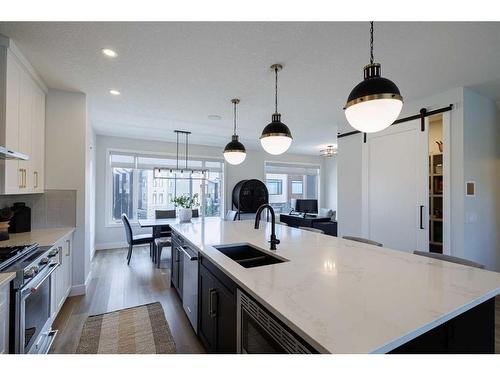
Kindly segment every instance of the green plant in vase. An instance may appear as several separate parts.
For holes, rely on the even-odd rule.
[[[196,193],[191,197],[188,195],[184,195],[178,196],[172,199],[171,202],[174,203],[177,209],[177,215],[180,222],[189,222],[192,217],[192,208],[199,207],[199,203],[198,194]]]

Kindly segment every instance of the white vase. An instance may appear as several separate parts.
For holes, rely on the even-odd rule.
[[[177,214],[177,218],[178,216],[180,222],[188,222],[191,220],[192,216],[192,209],[190,208],[178,208]]]

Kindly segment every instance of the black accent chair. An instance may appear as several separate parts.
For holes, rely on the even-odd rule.
[[[132,230],[129,220],[126,214],[122,214],[122,222],[123,222],[126,234],[127,242],[129,246],[127,257],[127,264],[129,266],[132,253],[133,246],[137,245],[141,245],[150,244],[150,252],[152,252],[153,247],[154,239],[152,234],[143,234],[134,236]]]
[[[172,245],[170,240],[171,234],[171,230],[170,226],[163,226],[156,229],[154,236],[155,238],[154,243],[153,262],[157,264],[157,268],[160,268],[161,256],[162,251],[163,247],[168,247]],[[176,210],[155,210],[155,218],[157,219],[176,218]]]

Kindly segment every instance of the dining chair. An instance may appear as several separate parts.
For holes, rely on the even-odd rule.
[[[320,229],[309,227],[299,226],[298,229],[299,229],[311,232],[322,234],[324,234],[324,231]]]
[[[464,265],[477,268],[484,269],[485,267],[484,265],[476,262],[461,258],[444,254],[436,253],[421,251],[414,251],[413,254],[426,257],[445,261],[453,263],[458,264]]]
[[[127,257],[127,264],[129,266],[132,253],[133,246],[137,245],[141,245],[150,244],[150,252],[152,252],[153,247],[154,239],[152,234],[147,234],[133,235],[132,229],[128,218],[126,214],[122,214],[122,220],[125,229],[127,242],[129,247]]]
[[[154,241],[153,258],[153,262],[156,263],[158,269],[160,267],[161,257],[163,247],[170,247],[171,245],[170,236],[171,238],[171,229],[168,225],[166,226],[156,227],[154,233],[155,240]],[[176,218],[176,210],[155,210],[155,218],[157,219]]]
[[[236,221],[237,215],[237,211],[232,210],[228,210],[225,216],[225,221]]]
[[[380,247],[383,247],[383,244],[375,241],[359,237],[351,236],[343,236],[342,238],[344,239],[362,243],[368,244]]]

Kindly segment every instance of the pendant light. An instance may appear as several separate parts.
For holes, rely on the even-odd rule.
[[[281,115],[278,111],[277,107],[278,99],[278,71],[282,70],[283,66],[279,64],[275,64],[270,67],[275,73],[275,112],[272,116],[272,122],[265,127],[260,138],[261,144],[265,151],[273,155],[277,155],[282,154],[287,151],[291,144],[293,139],[290,130],[285,124],[281,122]]]
[[[362,132],[369,133],[380,131],[388,127],[396,120],[400,113],[403,105],[403,99],[398,88],[391,80],[381,77],[381,67],[379,63],[374,63],[373,52],[373,22],[370,22],[370,63],[364,67],[364,80],[355,87],[351,92],[344,108],[346,117],[351,126]]]
[[[238,136],[236,133],[236,106],[241,101],[236,98],[231,100],[234,106],[234,128],[231,142],[226,145],[223,154],[225,159],[229,164],[236,165],[241,164],[245,160],[246,156],[246,150],[243,144],[238,140]]]

